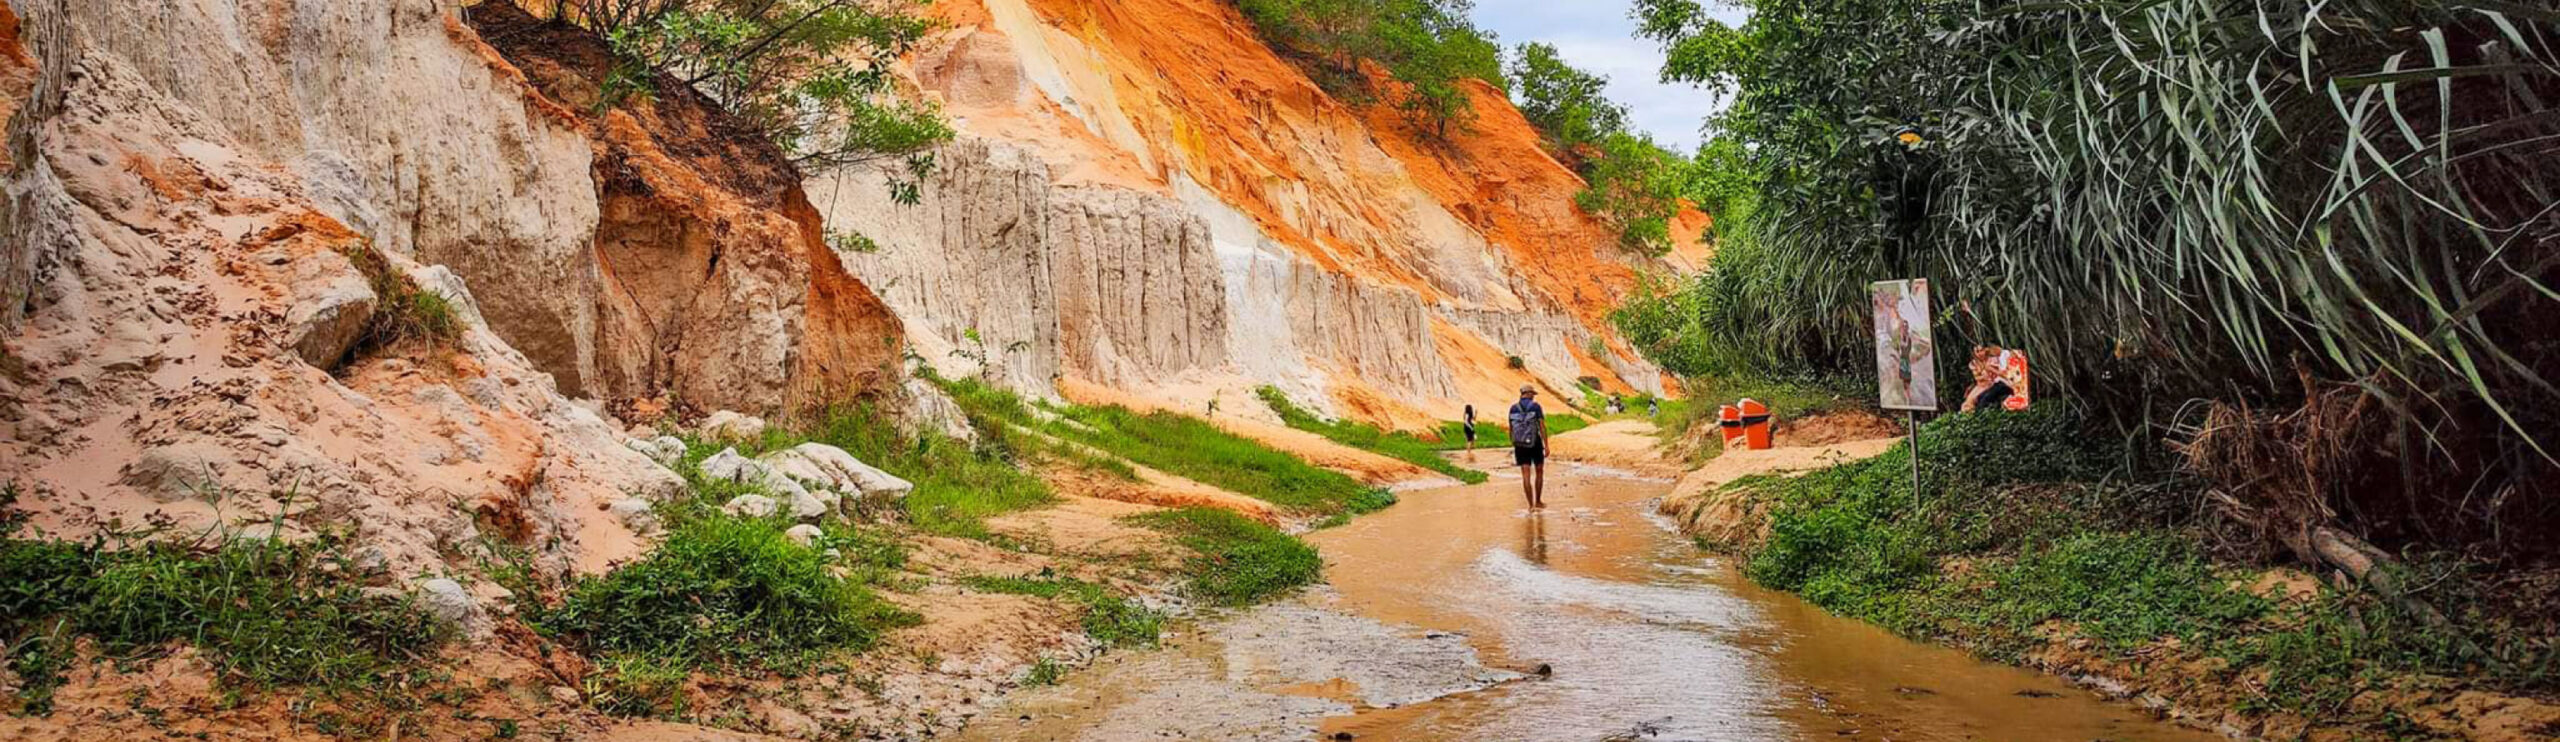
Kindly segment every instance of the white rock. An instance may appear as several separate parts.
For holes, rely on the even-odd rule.
[[[124,468],[120,481],[139,490],[157,502],[170,503],[196,498],[211,499],[219,495],[221,466],[230,458],[220,447],[204,444],[173,444],[145,449],[135,461]]]
[[[417,592],[417,600],[420,608],[432,616],[457,628],[473,639],[486,638],[491,632],[493,627],[470,592],[456,581],[445,578],[434,578],[420,582]]]
[[[768,424],[761,418],[722,409],[709,415],[700,427],[700,431],[705,435],[716,439],[736,441],[751,439],[762,435]]]
[[[285,341],[306,364],[325,369],[335,369],[363,334],[376,309],[378,298],[363,274],[357,272],[344,256],[325,252],[297,262],[292,288],[294,300],[287,314]]]
[[[722,506],[723,511],[736,516],[759,518],[770,516],[778,510],[778,503],[772,498],[760,495],[749,494],[735,497]]]
[[[663,466],[673,467],[681,460],[686,449],[682,441],[672,436],[659,436],[654,438],[633,438],[624,442],[626,446]]]
[[[913,490],[913,484],[861,461],[838,447],[820,443],[804,443],[791,448],[769,454],[762,459],[774,470],[790,477],[847,493],[875,499],[901,499]]]
[[[820,518],[834,510],[827,501],[815,496],[811,492],[804,490],[790,497],[795,517],[802,520],[812,520]]]
[[[758,483],[771,475],[771,469],[756,461],[742,456],[733,448],[725,448],[718,453],[702,461],[698,468],[705,477],[718,480],[742,483]]]
[[[785,531],[785,535],[796,543],[805,546],[813,542],[824,533],[818,526],[807,524],[800,524],[791,527]]]
[[[608,505],[608,512],[633,531],[645,533],[657,530],[660,523],[654,513],[652,504],[647,499],[634,497],[617,500]]]

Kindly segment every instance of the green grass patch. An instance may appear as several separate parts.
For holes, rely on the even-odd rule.
[[[1793,478],[1756,478],[1737,483],[1773,500],[1769,537],[1748,552],[1747,575],[1768,586],[1792,591],[1832,612],[1871,621],[1907,635],[1963,644],[1995,657],[2014,659],[2043,643],[2033,632],[2048,621],[2069,622],[2110,652],[2129,653],[2168,638],[2242,668],[2265,669],[2272,678],[2256,704],[2314,714],[2344,713],[2346,700],[2391,672],[2486,678],[2503,687],[2533,690],[2560,687],[2560,650],[2516,632],[2505,632],[2458,593],[2465,582],[2443,571],[2410,583],[2436,585],[2439,606],[2456,606],[2456,635],[2425,627],[2394,605],[2360,593],[2326,595],[2310,605],[2279,604],[2230,587],[2234,574],[2215,565],[2185,525],[2183,482],[2144,472],[2146,457],[2126,455],[2108,435],[2093,435],[2080,418],[2056,405],[2021,413],[1989,412],[1946,416],[1923,428],[1922,488],[1914,491],[1907,448]],[[1970,566],[1949,576],[1950,559]]]
[[[540,627],[598,655],[678,663],[683,666],[796,671],[833,652],[867,650],[886,630],[914,623],[919,618],[881,601],[858,581],[835,575],[820,546],[793,543],[774,522],[712,515],[675,526],[664,541],[644,559],[574,584],[562,605],[534,618]]]
[[[1438,454],[1441,447],[1406,432],[1391,432],[1372,425],[1345,420],[1327,420],[1297,405],[1275,386],[1261,386],[1256,389],[1257,395],[1290,427],[1316,433],[1330,440],[1412,463],[1452,477],[1468,484],[1479,484],[1489,479],[1486,473],[1456,465]]]
[[[1246,606],[1317,580],[1323,563],[1313,547],[1292,536],[1227,510],[1203,507],[1189,507],[1131,516],[1133,522],[1171,534],[1179,544],[1196,553],[1184,563],[1190,594],[1197,600],[1220,606]]]
[[[899,504],[910,522],[926,532],[980,538],[988,536],[983,521],[987,517],[1045,506],[1056,500],[1046,483],[1022,469],[1025,455],[998,426],[980,423],[981,439],[976,445],[935,434],[907,435],[879,411],[862,405],[829,410],[804,427],[770,426],[760,439],[733,444],[742,454],[751,457],[811,441],[836,446],[864,462],[913,483],[916,489]],[[698,463],[732,444],[688,439],[686,456],[677,468],[698,495],[690,512],[697,515],[739,494],[761,493],[753,487],[699,476]]]
[[[368,596],[356,580],[336,536],[293,543],[239,539],[209,550],[164,542],[110,544],[102,539],[74,543],[18,534],[20,516],[0,514],[0,641],[6,641],[6,659],[21,679],[20,710],[44,714],[73,657],[73,642],[86,637],[107,657],[120,660],[154,657],[180,642],[199,648],[227,683],[251,686],[316,686],[336,690],[369,690],[405,672],[405,667],[431,654],[450,631],[424,614],[407,596]],[[0,513],[7,513],[16,493],[0,491]]]
[[[1044,575],[1038,578],[981,576],[968,578],[964,581],[970,588],[986,592],[1023,595],[1074,602],[1084,609],[1081,625],[1085,632],[1096,640],[1112,646],[1153,646],[1161,636],[1164,615],[1114,593],[1104,586],[1069,578],[1056,578]]]
[[[1271,502],[1299,514],[1320,516],[1374,511],[1394,504],[1393,494],[1250,439],[1227,432],[1203,420],[1170,412],[1139,413],[1122,407],[1039,404],[1035,407],[1011,392],[990,387],[972,380],[940,382],[959,404],[990,427],[1012,426],[1101,451],[1131,462]]]

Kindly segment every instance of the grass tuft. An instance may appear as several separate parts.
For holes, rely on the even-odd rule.
[[[1180,544],[1196,553],[1185,562],[1189,591],[1195,599],[1219,606],[1247,606],[1317,580],[1323,564],[1315,549],[1297,538],[1227,510],[1204,507],[1187,507],[1132,516],[1132,522],[1172,534]]]

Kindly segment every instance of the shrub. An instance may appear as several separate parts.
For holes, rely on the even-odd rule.
[[[180,641],[199,648],[229,683],[362,688],[429,653],[448,632],[403,597],[370,597],[343,575],[342,542],[332,537],[297,543],[243,539],[203,552],[163,542],[110,550],[104,542],[74,543],[16,536],[14,521],[0,526],[0,643],[5,643],[11,665],[26,682],[20,692],[31,710],[44,713],[77,638],[90,637],[104,654],[120,659],[153,655]],[[0,512],[16,496],[0,492]]]
[[[401,273],[370,243],[360,243],[341,251],[366,279],[377,300],[376,308],[351,351],[357,357],[371,356],[405,343],[422,342],[431,347],[447,346],[460,337],[463,326],[451,303],[442,295],[423,289],[407,276]]]
[[[574,585],[560,607],[540,617],[541,626],[601,655],[633,658],[647,668],[661,663],[794,671],[829,653],[867,649],[888,629],[913,623],[918,617],[883,603],[856,582],[834,575],[820,550],[791,542],[774,523],[715,514],[675,526],[660,546],[643,559]]]
[[[1499,49],[1490,36],[1468,22],[1468,0],[1240,0],[1239,9],[1276,48],[1297,54],[1301,65],[1324,89],[1357,102],[1385,96],[1414,122],[1444,138],[1472,121],[1472,106],[1462,81],[1471,77],[1501,87],[1505,84]],[[1387,90],[1374,89],[1362,63],[1378,64],[1394,84]]]
[[[1113,593],[1103,586],[1078,580],[1048,577],[1045,569],[1042,576],[1033,578],[980,576],[967,579],[966,584],[977,590],[1072,601],[1083,606],[1082,629],[1095,640],[1111,646],[1153,646],[1160,636],[1164,615]]]
[[[1317,580],[1323,563],[1314,548],[1291,536],[1227,510],[1204,507],[1188,507],[1132,516],[1134,522],[1172,534],[1180,544],[1196,553],[1185,562],[1189,592],[1197,599],[1219,606],[1245,606]]]

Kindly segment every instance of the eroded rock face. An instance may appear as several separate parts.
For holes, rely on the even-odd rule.
[[[603,39],[574,27],[542,22],[507,2],[474,5],[467,19],[536,90],[535,99],[575,120],[586,141],[593,180],[592,265],[600,288],[592,293],[594,326],[568,344],[578,354],[563,384],[584,394],[610,399],[667,398],[701,409],[734,409],[756,414],[795,412],[854,397],[896,397],[902,344],[899,325],[868,287],[851,276],[825,244],[823,224],[800,189],[797,172],[781,153],[679,81],[662,78],[653,95],[600,105],[601,83],[617,64]]]
[[[116,520],[266,537],[261,523],[282,515],[287,539],[321,528],[347,528],[386,571],[414,575],[491,538],[526,546],[544,566],[596,568],[631,549],[634,537],[602,505],[682,486],[672,475],[621,444],[613,425],[563,396],[541,367],[482,322],[530,314],[575,327],[580,279],[558,256],[587,254],[579,202],[593,203],[583,135],[529,100],[510,70],[481,55],[467,28],[448,22],[454,4],[405,0],[248,4],[33,0],[15,4],[25,22],[17,43],[38,71],[23,96],[14,95],[0,258],[9,297],[0,388],[0,479],[19,485],[40,526],[74,538]],[[378,252],[389,270],[454,301],[460,336],[346,356],[368,299],[345,255]],[[499,288],[472,299],[478,276]],[[442,256],[463,270],[421,264]]]

